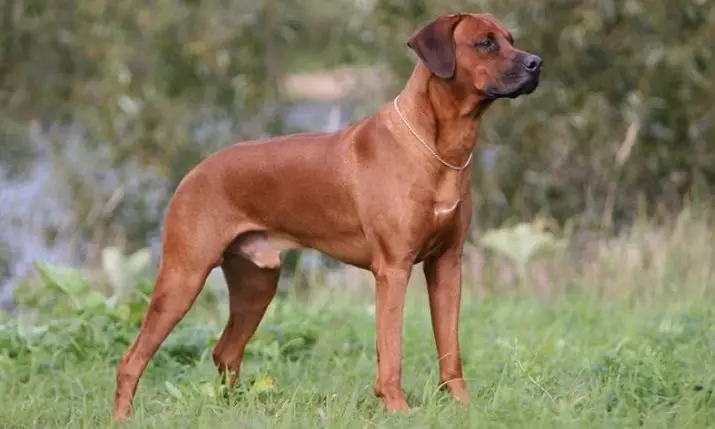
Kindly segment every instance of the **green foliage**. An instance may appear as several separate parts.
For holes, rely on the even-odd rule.
[[[479,300],[470,293],[474,285],[466,283],[460,323],[464,368],[474,400],[469,407],[456,407],[440,393],[429,306],[423,288],[411,287],[405,311],[403,381],[410,403],[420,408],[408,416],[383,415],[369,388],[375,375],[374,303],[372,293],[365,297],[343,290],[308,303],[280,297],[273,302],[247,349],[238,388],[230,392],[221,387],[210,355],[226,317],[226,303],[217,301],[208,287],[152,359],[140,385],[132,427],[184,426],[331,427],[408,427],[469,426],[472,422],[509,428],[598,427],[672,427],[707,428],[715,426],[712,361],[715,357],[715,317],[712,288],[715,277],[712,225],[687,210],[667,234],[662,229],[640,224],[628,234],[600,242],[596,258],[581,264],[565,263],[560,252],[520,252],[533,264],[552,261],[558,267],[550,282],[567,285],[567,292],[532,300],[524,287],[511,297],[501,295]],[[109,427],[117,360],[139,328],[152,284],[140,251],[128,257],[115,253],[116,266],[131,267],[136,286],[120,293],[111,286],[123,283],[66,267],[36,263],[37,275],[16,289],[17,314],[0,319],[0,413],[0,420],[8,427],[41,426]],[[507,255],[516,230],[535,243],[558,241],[535,233],[543,229],[537,223],[498,232]],[[616,295],[632,299],[607,299]]]
[[[388,100],[409,75],[416,59],[404,43],[417,27],[438,14],[463,10],[491,12],[513,29],[518,47],[540,53],[546,64],[540,89],[527,98],[496,103],[485,119],[480,139],[482,159],[474,173],[475,224],[481,229],[546,216],[582,229],[621,227],[643,214],[670,214],[677,210],[686,194],[710,196],[713,183],[713,54],[715,11],[714,3],[692,0],[682,4],[651,4],[642,0],[600,3],[553,0],[368,1],[283,1],[241,2],[166,0],[149,3],[133,0],[119,4],[86,0],[75,3],[7,0],[0,7],[0,99],[2,168],[9,178],[25,178],[35,158],[49,158],[55,178],[46,192],[64,203],[69,218],[47,228],[31,225],[48,242],[71,242],[74,261],[98,267],[105,256],[96,250],[112,245],[130,253],[147,245],[151,237],[156,237],[168,198],[183,175],[205,155],[236,141],[289,131],[283,123],[286,106],[309,109],[298,100],[290,100],[281,86],[289,72],[355,64],[380,66],[379,79],[393,84],[386,93],[368,94],[349,100],[362,115],[372,110],[378,102]],[[0,277],[7,276],[19,250],[0,244]],[[30,221],[22,216],[12,219],[13,227],[28,228]]]
[[[30,361],[34,370],[51,371],[58,362],[56,358],[62,357],[59,362],[67,360],[83,361],[97,352],[115,361],[131,339],[131,331],[137,328],[146,309],[146,297],[138,287],[128,299],[120,301],[117,296],[107,296],[92,288],[80,271],[65,267],[36,263],[39,279],[22,285],[16,289],[15,301],[23,313],[22,317],[9,320],[4,326],[0,339],[1,349],[6,353],[5,358],[17,362]]]
[[[668,300],[646,306],[573,297],[548,306],[533,300],[505,299],[464,302],[461,330],[465,374],[472,392],[471,406],[455,407],[438,388],[438,374],[426,297],[408,300],[406,314],[403,382],[411,404],[419,408],[410,415],[384,415],[370,389],[375,369],[373,318],[364,299],[337,299],[324,306],[279,302],[273,306],[251,347],[266,349],[265,353],[247,355],[238,390],[229,395],[219,386],[213,362],[205,357],[211,346],[199,332],[180,326],[149,366],[139,388],[132,427],[237,427],[412,427],[471,426],[472,422],[508,428],[599,427],[674,427],[707,428],[715,424],[712,367],[715,317],[710,304],[696,297]],[[101,346],[109,337],[76,344],[83,350],[73,352],[67,344],[79,338],[72,329],[37,332],[2,324],[0,400],[6,405],[0,409],[0,418],[8,427],[43,426],[111,427],[109,412],[113,398],[116,357]],[[316,339],[312,351],[297,359],[271,357],[271,346],[265,347],[266,333],[277,324],[286,327],[285,331]],[[363,345],[357,353],[343,347],[348,337]],[[18,344],[31,343],[27,352]]]
[[[54,371],[70,362],[83,362],[97,355],[114,365],[136,334],[146,311],[153,282],[147,277],[145,252],[141,250],[126,259],[116,254],[114,249],[105,249],[105,261],[112,261],[107,264],[109,293],[103,293],[90,283],[85,274],[78,269],[35,262],[38,278],[27,281],[16,289],[14,302],[20,310],[20,317],[7,319],[0,330],[0,371],[7,373],[23,363],[31,362],[25,369],[36,371]],[[180,324],[164,344],[156,359],[158,367],[192,366],[206,358],[217,339],[222,325],[218,324],[216,315],[222,315],[219,306],[207,287],[199,298],[187,321]],[[301,321],[291,318],[274,317],[248,347],[246,355],[264,360],[294,361],[306,356],[315,345],[319,313]],[[126,277],[117,277],[116,264],[134,269],[123,274],[132,274],[133,287],[126,288]]]
[[[397,78],[387,94],[365,94],[357,103],[373,106],[377,101],[389,99],[408,76],[416,60],[404,43],[416,28],[438,14],[462,10],[491,12],[513,29],[518,47],[539,53],[546,61],[541,87],[530,97],[496,104],[483,123],[481,143],[485,161],[475,172],[476,221],[485,228],[500,225],[507,219],[527,220],[539,213],[563,223],[574,217],[577,227],[610,227],[628,223],[642,213],[661,214],[676,210],[685,194],[709,195],[713,182],[713,100],[715,3],[701,0],[651,3],[644,0],[592,2],[553,0],[365,1],[283,1],[241,2],[166,0],[148,3],[134,0],[117,3],[83,0],[76,3],[9,0],[3,3],[0,30],[0,102],[3,119],[3,159],[15,175],[37,151],[24,133],[31,118],[47,133],[55,124],[73,125],[74,137],[64,132],[50,135],[54,162],[61,166],[57,183],[67,183],[66,199],[73,214],[72,230],[99,247],[124,242],[131,251],[146,245],[147,235],[157,230],[166,200],[182,176],[205,155],[234,141],[283,132],[281,107],[289,101],[280,84],[288,72],[354,64],[385,66]],[[100,210],[118,191],[121,196],[112,211]],[[105,183],[94,179],[110,171],[118,172],[116,180]],[[98,262],[96,255],[81,255],[91,262]]]
[[[111,288],[121,294],[126,291],[130,291],[148,271],[151,261],[151,256],[149,248],[143,248],[128,256],[124,255],[119,248],[110,246],[103,249],[102,254],[102,267],[107,275]]]
[[[543,256],[563,249],[565,244],[565,239],[558,239],[551,233],[537,230],[534,225],[526,223],[520,223],[510,228],[506,227],[488,230],[480,239],[481,244],[486,248],[494,251],[507,257],[519,267],[519,271],[524,271],[530,262],[539,256]]]
[[[711,341],[708,324],[713,312],[698,310],[684,311],[677,313],[655,317],[646,327],[620,339],[593,364],[593,373],[603,382],[608,383],[608,391],[612,398],[608,403],[609,410],[622,413],[627,410],[637,410],[644,415],[652,408],[671,406],[684,396],[696,392],[697,401],[711,402],[715,399],[712,388],[709,384],[712,380],[702,379],[694,379],[684,383],[684,376],[677,368],[686,367],[690,364],[687,350],[693,347],[708,347],[707,343]],[[673,365],[673,374],[663,374],[663,365]]]

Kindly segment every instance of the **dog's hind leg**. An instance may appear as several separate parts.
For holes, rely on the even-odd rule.
[[[246,344],[255,332],[267,309],[276,294],[280,271],[280,267],[261,268],[242,256],[235,253],[226,252],[221,266],[229,289],[230,307],[228,322],[222,334],[213,351],[213,359],[223,379],[229,386],[233,386],[238,379],[238,375]]]
[[[136,391],[139,380],[149,361],[176,324],[184,317],[202,289],[208,273],[220,263],[223,251],[234,237],[235,231],[229,227],[230,222],[220,222],[218,216],[207,216],[188,204],[175,204],[167,213],[164,235],[162,260],[149,306],[139,333],[121,358],[116,375],[116,389],[113,416],[116,420],[123,420],[131,415],[133,397]],[[205,217],[211,221],[202,221]]]

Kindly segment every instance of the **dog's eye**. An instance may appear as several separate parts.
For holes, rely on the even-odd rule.
[[[484,50],[491,50],[495,48],[496,44],[494,40],[490,37],[486,37],[486,38],[478,40],[474,45],[476,48]]]

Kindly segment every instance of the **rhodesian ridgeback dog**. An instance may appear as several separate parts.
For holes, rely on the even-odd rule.
[[[168,205],[163,232],[163,252],[154,291],[140,331],[119,364],[113,417],[120,420],[130,416],[138,381],[153,354],[193,304],[211,270],[220,265],[228,285],[230,313],[227,324],[214,349],[213,359],[226,384],[235,385],[245,348],[276,293],[281,265],[280,252],[297,248],[313,248],[343,262],[372,272],[376,282],[376,326],[377,372],[373,389],[388,411],[408,411],[401,381],[403,310],[408,281],[414,264],[423,262],[439,365],[440,385],[460,403],[470,399],[463,377],[458,335],[460,309],[462,252],[472,212],[469,179],[481,117],[494,100],[532,93],[538,85],[542,59],[514,47],[511,33],[490,14],[465,14],[442,15],[416,31],[406,44],[420,58],[403,90],[374,114],[331,133],[304,133],[241,143],[221,150],[203,160],[184,177]]]

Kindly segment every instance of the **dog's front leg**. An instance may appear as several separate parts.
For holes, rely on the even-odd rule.
[[[462,249],[461,245],[452,247],[439,256],[425,260],[423,267],[427,283],[432,321],[439,361],[440,386],[445,389],[458,401],[463,403],[469,401],[469,395],[463,377],[458,334],[458,325],[460,310],[461,288],[461,271]]]
[[[399,267],[389,266],[375,271],[376,285],[376,327],[377,349],[377,376],[373,387],[375,396],[382,398],[385,408],[389,411],[407,411],[409,408],[402,390],[401,380],[402,336],[403,314],[406,289],[412,265]]]

